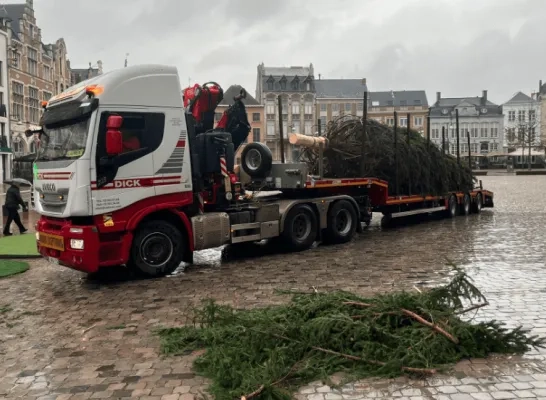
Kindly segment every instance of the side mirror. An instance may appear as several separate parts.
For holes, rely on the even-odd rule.
[[[114,156],[118,155],[122,153],[123,149],[122,135],[120,129],[124,119],[120,116],[114,115],[108,117],[106,128],[106,152],[108,156]]]

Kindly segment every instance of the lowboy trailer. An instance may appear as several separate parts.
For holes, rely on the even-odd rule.
[[[53,262],[88,273],[112,266],[125,265],[144,275],[154,277],[171,273],[183,262],[192,262],[194,252],[227,244],[234,245],[276,238],[295,251],[307,249],[317,240],[331,244],[347,242],[371,220],[373,212],[382,213],[386,219],[419,214],[442,212],[449,217],[481,211],[482,207],[493,207],[493,193],[480,187],[468,192],[453,192],[440,196],[388,196],[388,182],[373,178],[327,179],[310,175],[306,163],[273,163],[271,151],[263,143],[248,143],[242,151],[240,168],[234,165],[235,152],[248,136],[250,129],[243,100],[246,94],[242,91],[214,128],[214,110],[224,96],[221,87],[213,82],[182,90],[176,68],[162,65],[139,65],[116,70],[81,82],[45,103],[34,179],[36,209],[41,215],[36,227],[38,252]]]

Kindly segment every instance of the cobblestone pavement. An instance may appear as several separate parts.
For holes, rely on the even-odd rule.
[[[206,388],[205,380],[193,374],[191,368],[193,355],[163,358],[152,330],[159,326],[175,326],[185,323],[190,305],[197,305],[202,298],[213,297],[224,303],[249,307],[285,301],[274,293],[274,289],[319,290],[344,289],[367,295],[380,291],[406,289],[436,284],[448,275],[445,257],[467,268],[491,303],[490,307],[477,313],[478,318],[497,318],[512,325],[521,324],[539,334],[546,334],[546,319],[542,313],[546,298],[545,253],[546,183],[542,177],[485,177],[484,184],[498,192],[494,210],[486,210],[480,215],[432,222],[385,231],[373,226],[350,244],[330,247],[323,246],[298,254],[275,254],[222,262],[217,250],[196,254],[196,265],[171,277],[156,280],[92,282],[77,272],[35,260],[27,273],[0,281],[0,399],[113,399],[184,400],[197,399]],[[363,381],[333,389],[319,383],[302,388],[295,397],[307,400],[359,399],[371,397],[425,399],[489,399],[546,398],[546,353],[532,352],[526,356],[475,360],[459,364],[452,375],[424,381]],[[514,203],[522,200],[518,184],[527,184],[528,196],[537,200],[528,204]]]

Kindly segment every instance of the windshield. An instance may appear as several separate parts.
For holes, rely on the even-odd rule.
[[[65,125],[51,129],[43,128],[44,133],[40,136],[40,142],[37,160],[52,160],[78,158],[82,156],[85,150],[89,127],[89,117],[83,121],[72,124]]]

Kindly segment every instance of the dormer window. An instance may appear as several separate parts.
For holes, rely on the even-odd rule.
[[[285,76],[283,76],[280,81],[280,86],[281,90],[286,90],[286,86],[287,80]]]
[[[292,84],[292,89],[295,90],[299,90],[299,79],[297,76],[293,79]]]
[[[274,78],[271,76],[270,76],[267,81],[267,86],[270,91],[274,90]]]

